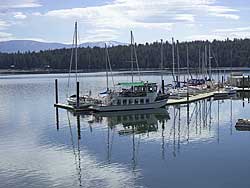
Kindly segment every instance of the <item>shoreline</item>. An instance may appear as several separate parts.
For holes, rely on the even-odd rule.
[[[60,69],[52,69],[48,70],[40,69],[27,70],[13,69],[0,69],[0,76],[3,75],[10,75],[29,74],[58,74],[69,73],[69,71],[68,70]],[[212,68],[212,72],[220,71],[227,72],[231,71],[236,72],[250,71],[250,68],[248,67],[233,67],[232,69],[229,67],[221,67],[219,68]],[[140,69],[141,72],[150,73],[158,73],[162,72],[171,74],[172,73],[172,69],[170,68],[165,68],[163,71],[159,69],[155,68],[149,69],[151,68],[146,68],[148,69]],[[92,69],[90,70],[78,70],[78,73],[95,73],[103,72],[107,71],[104,69]],[[130,74],[130,70],[126,69],[116,69],[118,70],[113,70],[114,73],[121,72]],[[185,68],[181,68],[180,70],[181,74],[186,72],[187,69]],[[192,68],[190,71],[191,73],[195,73],[196,69]],[[73,70],[71,73],[75,73]]]

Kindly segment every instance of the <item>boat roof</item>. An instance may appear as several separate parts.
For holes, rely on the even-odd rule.
[[[148,82],[141,81],[139,82],[121,82],[117,84],[117,85],[129,87],[136,86],[146,86],[144,85],[152,86],[156,85],[156,83]]]
[[[121,82],[116,85],[127,86],[144,86],[145,83],[142,81],[140,82]]]

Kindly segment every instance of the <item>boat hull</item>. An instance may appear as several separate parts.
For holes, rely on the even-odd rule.
[[[114,105],[100,106],[102,105],[93,106],[90,108],[96,111],[104,112],[113,111],[119,111],[136,110],[153,109],[161,108],[162,107],[166,106],[167,102],[167,99],[163,99],[165,100],[154,101],[156,102],[145,104],[141,104],[123,105]]]

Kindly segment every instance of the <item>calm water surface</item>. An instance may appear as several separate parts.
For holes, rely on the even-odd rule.
[[[234,125],[238,118],[250,118],[250,105],[246,97],[243,101],[242,97],[224,100],[206,100],[191,104],[189,113],[186,106],[170,106],[166,109],[139,111],[124,113],[101,113],[92,115],[88,114],[73,114],[64,110],[59,110],[59,125],[56,124],[55,110],[53,106],[54,98],[54,79],[59,77],[60,101],[65,101],[67,90],[67,75],[59,75],[23,75],[1,76],[0,84],[0,187],[81,187],[168,187],[172,188],[187,187],[207,187],[211,188],[230,187],[237,187],[246,188],[250,187],[250,132],[236,131]],[[82,75],[80,81],[85,93],[91,90],[94,95],[98,91],[104,91],[106,81],[103,73]],[[142,79],[159,82],[159,76],[149,75],[144,75]],[[130,78],[126,75],[115,76],[115,81],[126,81]],[[166,77],[169,82],[172,77]]]

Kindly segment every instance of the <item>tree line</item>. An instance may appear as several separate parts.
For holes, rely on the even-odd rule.
[[[228,39],[224,41],[215,40],[211,42],[207,41],[202,41],[182,42],[178,44],[179,60],[180,67],[187,67],[187,47],[188,45],[189,57],[189,67],[197,68],[199,63],[204,59],[205,50],[210,44],[211,50],[211,54],[210,58],[212,67],[250,67],[250,39],[238,39],[230,40]],[[55,50],[47,50],[38,52],[12,53],[0,53],[0,69],[10,69],[10,68],[30,70],[35,69],[46,69],[48,68],[56,70],[69,70],[72,49],[57,49]],[[105,70],[105,49],[98,47],[91,48],[78,48],[78,69],[89,71],[94,70]],[[141,68],[145,69],[160,68],[161,54],[161,42],[153,42],[155,43],[136,44],[136,50],[139,66]],[[130,55],[131,51],[129,46],[117,46],[108,48],[112,70],[128,70],[131,66]],[[167,41],[163,43],[163,50],[164,68],[172,68],[172,44]],[[175,44],[175,64],[177,64],[177,49]]]

